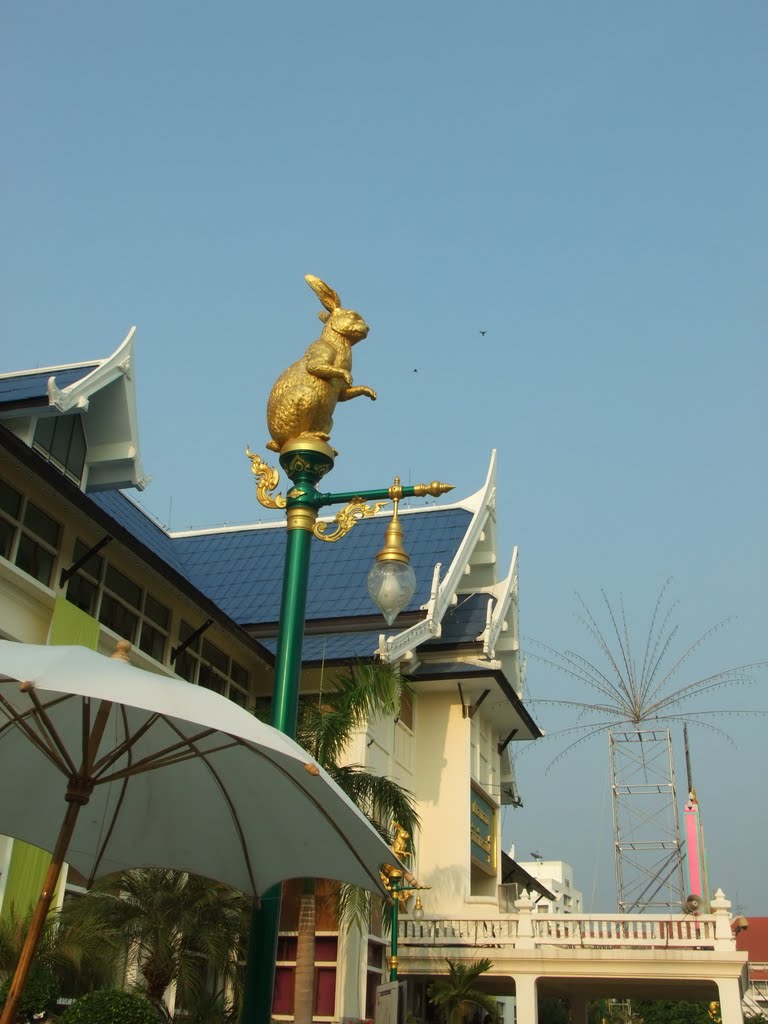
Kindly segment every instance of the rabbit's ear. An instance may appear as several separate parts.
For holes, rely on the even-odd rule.
[[[313,275],[307,274],[305,279],[309,285],[316,294],[325,308],[330,311],[340,307],[341,303],[339,296],[336,292],[321,280]]]

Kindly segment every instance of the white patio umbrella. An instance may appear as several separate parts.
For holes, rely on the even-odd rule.
[[[145,866],[176,868],[207,876],[257,896],[279,881],[297,877],[331,878],[384,892],[378,867],[393,860],[393,853],[355,805],[295,742],[214,692],[133,667],[127,661],[128,644],[122,641],[112,659],[82,647],[29,645],[0,640],[0,832],[54,852],[30,931],[0,1023],[11,1022],[64,860],[90,881],[122,869]]]

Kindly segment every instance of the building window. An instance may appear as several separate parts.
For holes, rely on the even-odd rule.
[[[367,946],[367,963],[365,1009],[365,1017],[372,1020],[375,1016],[376,1002],[376,994],[378,987],[385,981],[385,964],[386,948],[383,942],[379,942],[369,938]]]
[[[47,457],[48,461],[53,464],[62,472],[77,483],[81,483],[85,464],[86,448],[84,431],[80,415],[62,415],[38,418],[32,447]]]
[[[334,1017],[336,1010],[336,984],[338,939],[338,935],[317,935],[315,943],[314,1000],[313,1017]],[[297,948],[297,937],[292,935],[281,935],[278,941],[277,961],[272,1012],[274,1016],[289,1016],[294,1014],[295,975]]]
[[[333,1017],[335,1013],[336,979],[336,966],[331,967],[315,967],[315,976],[314,1014],[323,1017]]]
[[[67,595],[68,600],[132,643],[155,660],[162,663],[166,655],[171,616],[171,610],[97,554],[93,554],[69,580]],[[79,539],[75,545],[73,561],[77,562],[88,552],[88,546]]]
[[[410,730],[413,731],[413,700],[410,694],[405,693],[401,693],[400,704],[398,715],[398,721]]]
[[[277,964],[275,974],[273,1004],[272,1015],[292,1016],[294,1011],[295,966],[289,966]]]
[[[202,636],[197,636],[176,659],[174,667],[176,673],[189,682],[212,690],[227,697],[242,707],[247,706],[249,690],[249,673],[244,667],[220,648]],[[179,639],[184,644],[195,632],[190,624],[182,620],[179,629]]]
[[[46,586],[50,585],[61,533],[61,526],[39,507],[4,482],[0,481],[0,554],[28,574]]]

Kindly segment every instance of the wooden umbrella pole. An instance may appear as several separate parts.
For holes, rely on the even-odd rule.
[[[89,794],[73,792],[71,785],[67,794],[68,806],[57,840],[36,908],[29,927],[0,1020],[0,1024],[15,1024],[17,1009],[51,904],[56,888],[66,853],[68,849],[81,807],[88,801]]]
[[[15,1024],[17,1009],[52,901],[81,807],[88,803],[94,786],[91,776],[92,767],[107,723],[112,705],[110,701],[101,701],[92,728],[87,724],[84,730],[83,761],[79,774],[70,777],[65,797],[68,807],[53,852],[52,857],[19,959],[0,1020],[0,1024]],[[23,692],[30,684],[24,683],[21,688]]]

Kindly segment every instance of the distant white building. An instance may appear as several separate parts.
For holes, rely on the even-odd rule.
[[[569,913],[580,914],[584,912],[583,893],[575,887],[573,879],[573,868],[569,863],[559,860],[533,860],[531,861],[517,861],[520,867],[536,879],[557,898],[553,900],[542,897],[536,899],[536,908],[539,913]],[[514,859],[514,846],[509,855]]]

